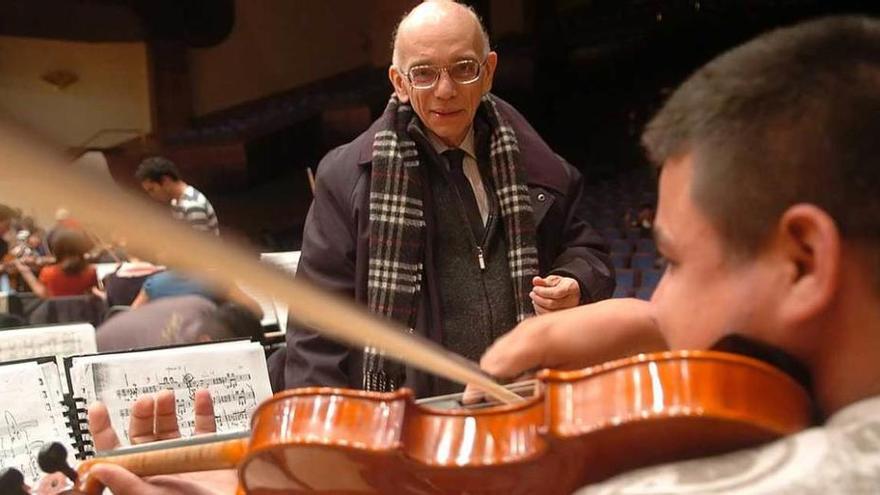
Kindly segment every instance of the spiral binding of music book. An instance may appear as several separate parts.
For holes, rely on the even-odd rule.
[[[65,423],[68,429],[69,434],[73,440],[71,447],[73,448],[76,459],[81,460],[94,457],[95,453],[94,446],[88,424],[86,400],[84,398],[74,397],[70,394],[65,394],[61,402],[65,415]]]

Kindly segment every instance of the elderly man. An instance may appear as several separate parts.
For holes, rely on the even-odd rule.
[[[489,93],[499,56],[490,50],[487,36],[473,10],[451,1],[424,2],[406,15],[397,28],[389,76],[395,91],[383,115],[355,141],[332,151],[319,163],[314,202],[307,217],[298,276],[361,302],[373,312],[393,320],[469,359],[476,360],[493,340],[529,316],[608,298],[613,290],[612,269],[601,239],[586,222],[581,212],[582,177],[550,149],[517,111]],[[459,386],[405,368],[370,350],[352,350],[302,328],[288,330],[287,388],[321,384],[388,391],[405,384],[422,396],[459,391]]]

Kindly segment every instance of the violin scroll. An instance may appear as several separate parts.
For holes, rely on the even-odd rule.
[[[11,495],[27,495],[28,493],[25,489],[24,478],[21,472],[13,468],[5,468],[0,473],[0,493]]]
[[[67,461],[67,450],[61,443],[53,442],[42,447],[38,455],[38,464],[41,469],[48,474],[59,472],[63,474],[75,484],[78,479],[78,475],[76,471],[71,468]]]

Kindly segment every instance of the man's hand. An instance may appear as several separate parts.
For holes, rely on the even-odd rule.
[[[535,276],[532,281],[533,288],[529,295],[533,303],[536,313],[539,315],[555,311],[574,307],[579,304],[581,297],[580,287],[578,281],[572,278],[555,275],[550,275],[544,278]]]
[[[495,341],[484,354],[480,361],[481,368],[493,376],[500,378],[515,378],[528,371],[543,368],[566,369],[577,369],[638,353],[658,351],[668,349],[656,321],[651,303],[634,299],[612,299],[526,319],[512,330]],[[477,387],[468,386],[462,401],[467,404],[479,399],[480,393]]]
[[[98,480],[115,495],[232,495],[235,491],[238,483],[236,470],[228,470],[208,471],[170,475],[154,476],[147,479],[142,479],[124,468],[107,462],[95,464],[90,470],[90,476]]]
[[[116,495],[181,495],[186,494],[203,495],[232,494],[237,486],[237,476],[235,470],[208,471],[159,476],[142,479],[124,468],[107,462],[94,465],[90,470],[90,475],[98,480]],[[132,405],[129,428],[129,437],[132,444],[137,444],[180,437],[176,414],[175,399],[172,391],[166,390],[151,396],[142,396]],[[112,450],[120,444],[118,437],[111,425],[107,406],[97,401],[88,408],[88,420],[96,451]],[[195,434],[211,433],[216,431],[212,398],[207,390],[197,390],[194,398]]]
[[[129,438],[132,444],[137,444],[180,437],[177,419],[174,393],[168,389],[155,394],[141,397],[132,405],[129,426]],[[102,402],[95,402],[88,409],[88,421],[96,451],[112,450],[120,444],[116,432],[112,429],[108,410]],[[197,390],[194,397],[195,434],[216,432],[213,404],[210,394],[207,390]]]

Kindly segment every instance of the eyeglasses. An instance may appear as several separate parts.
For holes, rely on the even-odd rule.
[[[440,77],[441,72],[445,71],[453,81],[459,84],[470,84],[475,82],[480,78],[482,66],[486,63],[486,59],[482,63],[471,59],[459,61],[447,66],[419,65],[411,67],[405,74],[412,87],[418,89],[430,89],[436,84]]]

